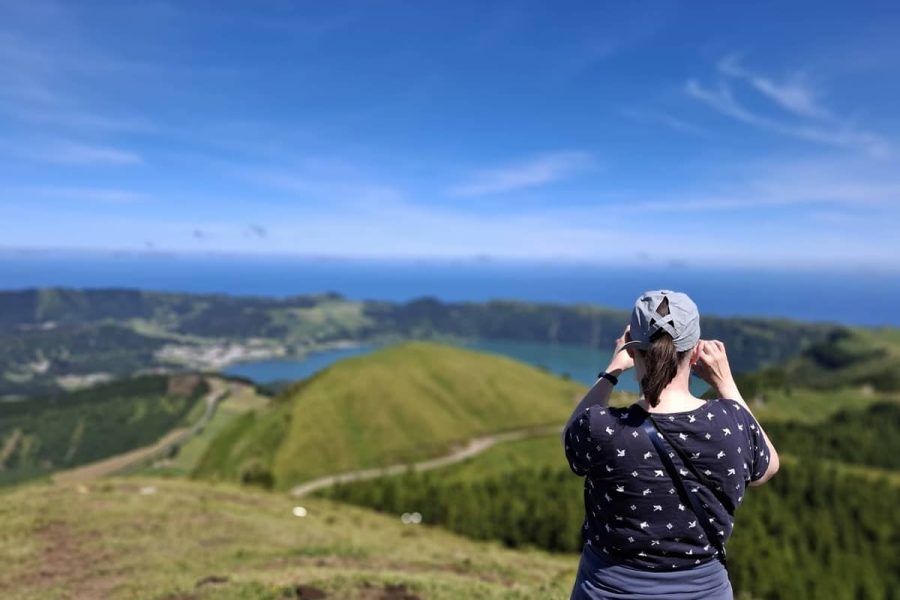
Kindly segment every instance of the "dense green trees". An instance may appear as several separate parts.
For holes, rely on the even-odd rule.
[[[735,532],[729,544],[730,574],[736,591],[749,591],[756,599],[789,600],[808,598],[888,600],[900,589],[900,560],[897,553],[900,530],[900,488],[894,483],[844,474],[814,461],[788,465],[770,484],[751,491],[739,511]],[[574,552],[580,550],[580,528],[584,513],[581,481],[564,468],[535,470],[523,469],[478,481],[444,483],[439,474],[413,474],[365,483],[343,485],[326,493],[333,498],[396,514],[411,511],[422,512],[425,523],[438,524],[476,539],[497,539],[512,547],[533,546],[556,551]]]
[[[784,451],[796,456],[813,457],[900,471],[900,418],[900,403],[877,403],[864,410],[838,412],[825,423],[772,422],[765,425],[768,434]]]
[[[152,443],[185,419],[207,388],[205,382],[198,381],[191,390],[172,390],[168,376],[143,376],[66,394],[2,404],[0,410],[0,484],[11,483],[49,473],[55,470],[87,463]]]
[[[738,511],[735,532],[729,544],[730,575],[736,590],[766,600],[828,599],[843,600],[863,599],[886,600],[900,598],[900,479],[894,471],[898,470],[900,405],[884,402],[862,411],[838,413],[827,422],[815,424],[771,423],[765,426],[784,456],[782,470],[768,485],[752,489]],[[467,477],[445,477],[440,470],[339,486],[324,493],[329,497],[395,514],[413,511],[422,512],[425,523],[436,524],[477,539],[495,539],[513,547],[534,546],[553,551],[578,552],[584,511],[581,481],[564,466],[560,449],[560,467],[520,468],[498,473],[494,468],[480,478],[473,467],[479,459],[466,467]]]

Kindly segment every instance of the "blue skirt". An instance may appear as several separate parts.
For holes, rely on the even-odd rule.
[[[717,560],[712,560],[692,568],[673,571],[653,571],[631,567],[616,563],[594,551],[587,544],[583,550],[576,580],[570,600],[634,600],[643,599],[688,600],[733,600],[732,588],[725,567]]]

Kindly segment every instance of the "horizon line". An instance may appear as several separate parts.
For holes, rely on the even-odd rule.
[[[875,274],[900,274],[900,263],[882,262],[878,263],[857,259],[840,262],[830,259],[808,260],[787,258],[776,261],[756,261],[744,259],[705,259],[701,262],[696,258],[655,258],[651,256],[617,257],[539,256],[501,255],[486,253],[451,255],[368,254],[364,255],[297,252],[251,252],[232,250],[200,249],[187,249],[173,250],[136,248],[66,247],[36,246],[30,247],[0,245],[0,255],[33,256],[67,254],[107,258],[188,259],[291,260],[302,262],[331,262],[383,264],[461,264],[487,266],[540,265],[555,264],[563,266],[606,267],[614,271],[625,269],[680,269],[696,271],[730,269],[745,271],[769,270],[778,272],[807,271],[851,271]]]

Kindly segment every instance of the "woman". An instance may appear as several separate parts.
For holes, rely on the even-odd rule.
[[[645,598],[731,600],[732,592],[724,561],[724,545],[732,531],[734,512],[743,499],[747,485],[760,485],[773,476],[779,467],[778,455],[736,387],[722,342],[701,340],[698,308],[686,294],[663,290],[644,293],[635,303],[630,324],[617,342],[612,361],[574,411],[563,433],[566,456],[574,473],[585,478],[584,494],[586,517],[583,529],[584,547],[571,599],[634,599]],[[609,395],[623,372],[633,367],[641,389],[641,400],[627,408],[609,408]],[[715,388],[719,400],[706,401],[692,395],[688,386],[692,370]]]

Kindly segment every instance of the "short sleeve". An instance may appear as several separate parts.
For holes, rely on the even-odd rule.
[[[564,439],[565,453],[571,469],[576,475],[585,476],[591,469],[598,457],[596,448],[590,432],[591,408],[590,406],[577,416],[566,429]]]
[[[768,468],[770,460],[770,451],[761,427],[753,415],[746,408],[735,402],[738,425],[743,434],[743,443],[747,445],[744,449],[745,463],[749,482],[757,481],[764,475]]]

